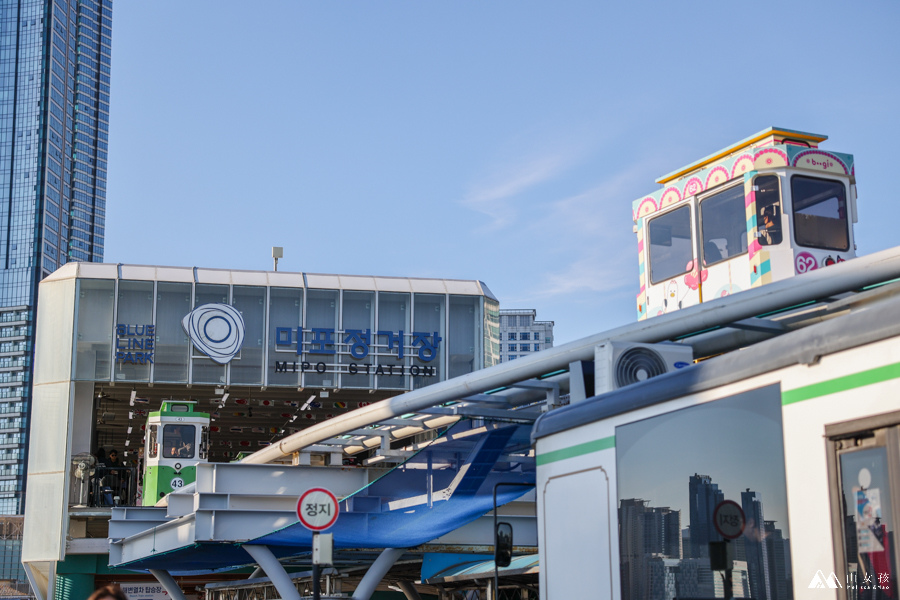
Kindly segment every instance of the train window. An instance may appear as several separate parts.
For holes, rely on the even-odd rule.
[[[693,260],[693,250],[690,206],[686,205],[651,219],[648,223],[649,237],[649,259],[651,283],[658,283],[689,271]]]
[[[201,438],[199,450],[199,459],[207,459],[208,441],[208,426],[204,425],[201,428]]]
[[[847,205],[845,187],[841,182],[804,176],[793,176],[791,182],[795,237],[796,243],[801,246],[841,251],[849,251],[849,238],[847,216]]]
[[[194,458],[195,425],[165,425],[163,428],[163,458]]]
[[[622,600],[666,600],[672,598],[723,598],[720,568],[717,558],[731,555],[732,598],[777,599],[789,598],[790,582],[787,507],[780,386],[771,385],[619,426],[615,432],[619,545]]]
[[[700,203],[700,220],[702,240],[703,264],[709,266],[747,252],[746,211],[743,190],[743,186],[737,185],[702,199]]]
[[[782,214],[778,179],[776,175],[758,176],[753,182],[757,214],[757,227],[759,234],[758,241],[763,246],[780,244],[783,239],[781,220]]]
[[[148,440],[148,458],[158,458],[158,444],[157,435],[158,425],[151,425]]]

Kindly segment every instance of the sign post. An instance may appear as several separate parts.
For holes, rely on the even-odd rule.
[[[743,533],[745,526],[745,515],[740,505],[730,500],[725,500],[717,505],[713,512],[713,521],[715,529],[725,540],[721,542],[710,542],[710,550],[711,566],[715,571],[717,566],[724,571],[724,596],[727,600],[733,597],[733,585],[732,578],[733,556],[730,545],[731,540],[738,538]]]
[[[329,534],[320,535],[321,532],[331,527],[337,519],[339,512],[339,506],[336,496],[330,491],[324,488],[311,488],[300,496],[297,506],[297,515],[302,525],[313,532],[312,548],[313,586],[313,600],[320,600],[320,564],[332,564],[333,535]]]

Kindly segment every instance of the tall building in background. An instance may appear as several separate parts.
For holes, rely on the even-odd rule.
[[[68,261],[103,262],[106,192],[112,0],[0,0],[0,168],[2,172],[0,211],[0,514],[14,515],[24,513],[29,420],[31,416],[31,382],[34,322],[38,281]]]
[[[747,488],[741,495],[741,502],[746,521],[744,540],[745,550],[749,574],[750,592],[752,598],[762,600],[776,600],[777,596],[773,597],[771,592],[770,567],[768,554],[769,546],[766,541],[766,528],[762,500],[760,494]]]
[[[677,588],[686,589],[680,582],[677,587],[675,573],[680,573],[678,568],[682,557],[681,534],[681,512],[667,507],[648,507],[649,502],[641,499],[622,499],[619,508],[622,598],[626,600],[649,600],[654,598],[682,596]]]
[[[535,352],[549,348],[553,346],[553,333],[554,321],[536,321],[536,309],[500,309],[500,334],[501,346],[500,361],[505,362],[527,356]]]
[[[724,500],[724,494],[708,475],[695,474],[689,477],[689,507],[690,553],[691,558],[709,557],[709,543],[723,540],[714,528],[713,515],[716,506]]]

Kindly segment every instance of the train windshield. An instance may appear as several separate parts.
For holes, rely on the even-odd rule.
[[[195,425],[165,425],[163,428],[163,458],[194,458],[195,452]]]
[[[794,176],[791,180],[791,187],[795,228],[795,237],[797,244],[808,247],[840,251],[849,251],[849,238],[847,216],[847,205],[845,187],[841,182],[804,176]]]

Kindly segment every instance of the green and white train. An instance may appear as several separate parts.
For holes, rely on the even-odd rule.
[[[893,295],[861,310],[547,413],[538,420],[532,435],[536,451],[542,599],[670,600],[674,598],[749,598],[771,600],[896,599],[899,567],[895,530],[900,519],[900,297]]]
[[[143,487],[143,505],[152,506],[169,493],[196,481],[196,464],[208,461],[208,438],[210,414],[195,411],[195,401],[164,400],[159,411],[149,413],[146,429],[145,468]]]

